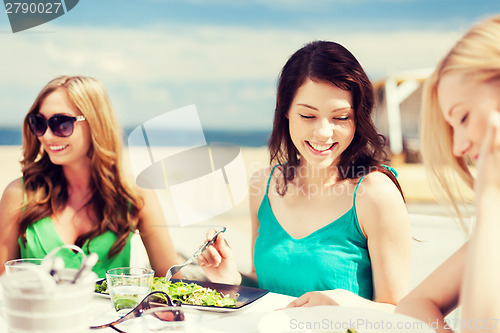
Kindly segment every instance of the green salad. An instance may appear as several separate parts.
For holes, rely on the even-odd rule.
[[[176,282],[166,281],[164,277],[155,277],[153,284],[152,291],[162,291],[168,294],[173,301],[178,301],[184,304],[208,306],[227,307],[236,307],[236,299],[230,297],[212,289],[203,287],[195,283],[188,283],[181,281]],[[105,279],[101,284],[96,284],[95,292],[99,293],[107,293],[107,283]],[[160,294],[158,298],[162,298]]]
[[[95,288],[95,292],[103,294],[103,293],[107,293],[107,280],[105,279],[101,281],[103,282],[97,283],[96,282]]]
[[[162,291],[166,293],[171,297],[173,301],[179,301],[184,304],[225,307],[236,307],[236,300],[213,289],[203,287],[195,283],[187,283],[182,281],[174,282],[166,282],[164,277],[155,277],[153,284],[152,291]]]

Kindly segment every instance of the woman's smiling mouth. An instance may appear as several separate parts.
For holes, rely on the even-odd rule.
[[[321,144],[313,143],[309,141],[306,141],[307,144],[315,151],[319,152],[323,152],[329,150],[335,145],[334,143],[326,144]]]
[[[69,146],[67,145],[50,145],[49,148],[50,151],[56,152],[64,150],[64,149]]]

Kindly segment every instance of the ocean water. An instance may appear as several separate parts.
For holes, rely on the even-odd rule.
[[[12,129],[8,128],[0,128],[0,145],[21,145],[22,143],[22,134],[21,130]]]
[[[219,130],[209,129],[204,131],[205,138],[208,143],[215,142],[233,143],[241,147],[259,147],[266,146],[270,134],[270,130]],[[22,145],[22,134],[20,129],[6,128],[0,128],[0,145]],[[126,144],[128,135],[133,129],[126,129],[125,133],[124,141]]]

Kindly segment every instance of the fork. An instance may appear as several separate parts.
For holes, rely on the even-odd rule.
[[[166,281],[168,282],[171,280],[172,276],[176,274],[180,269],[190,264],[203,252],[211,245],[216,241],[218,235],[221,233],[225,232],[226,228],[227,227],[222,227],[222,228],[218,230],[212,238],[204,243],[197,251],[182,264],[176,265],[171,266],[167,272],[166,275]]]

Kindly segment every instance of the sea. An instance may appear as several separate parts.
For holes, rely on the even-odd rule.
[[[217,142],[220,143],[231,143],[243,147],[262,147],[267,146],[267,142],[271,131],[261,129],[257,130],[213,129],[204,129],[204,135],[207,143]],[[22,134],[21,129],[9,128],[0,128],[0,145],[22,145]],[[126,143],[128,135],[134,128],[124,129],[124,143]]]

